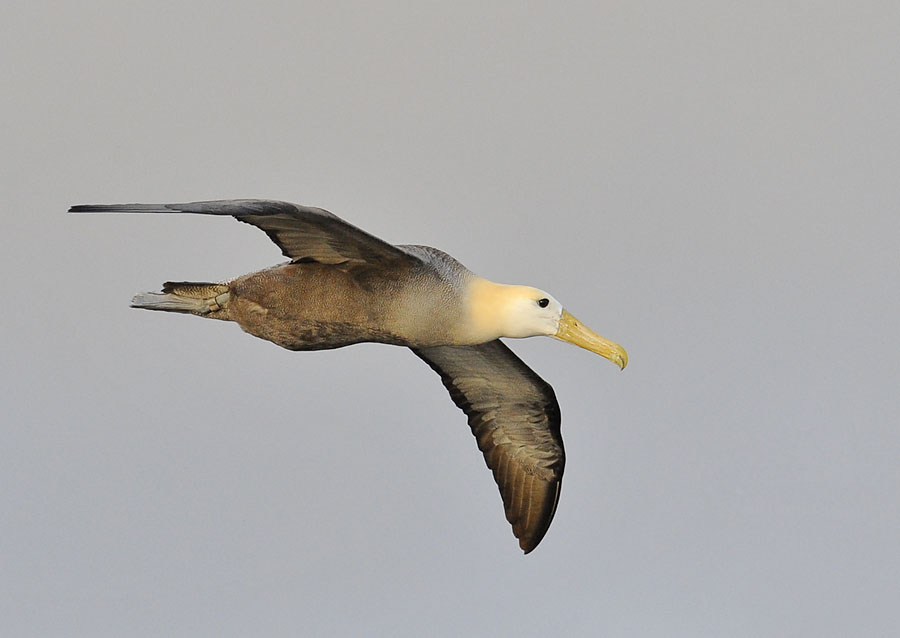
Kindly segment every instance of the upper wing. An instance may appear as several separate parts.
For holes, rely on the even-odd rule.
[[[196,202],[176,204],[138,204],[80,205],[71,207],[69,212],[122,212],[189,213],[231,216],[260,228],[276,243],[285,255],[293,260],[310,259],[325,263],[364,262],[369,264],[388,265],[392,263],[410,263],[414,257],[350,224],[331,213],[322,209],[269,200],[246,199]]]
[[[499,340],[475,346],[440,346],[412,350],[440,375],[454,402],[467,414],[469,424],[499,487],[508,519],[522,549],[527,553],[536,547],[548,529],[558,502],[565,459],[560,429],[560,410],[553,389]]]

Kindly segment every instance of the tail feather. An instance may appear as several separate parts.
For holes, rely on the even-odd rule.
[[[131,302],[131,307],[154,310],[186,313],[223,319],[227,319],[227,306],[231,296],[227,285],[201,282],[165,282],[161,293],[142,293],[135,295]]]

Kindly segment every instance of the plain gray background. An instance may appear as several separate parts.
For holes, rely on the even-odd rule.
[[[0,28],[2,61],[2,351],[0,455],[0,634],[11,636],[363,635],[892,636],[900,632],[899,307],[900,7],[896,2],[340,3],[5,2]],[[243,334],[235,325],[128,309],[130,296],[172,279],[221,280],[279,262],[280,254],[261,232],[229,220],[185,216],[66,216],[74,203],[187,201],[235,197],[273,197],[324,207],[388,241],[437,245],[486,278],[545,287],[590,326],[627,347],[632,361],[623,373],[602,358],[546,338],[509,344],[557,389],[569,462],[557,518],[539,549],[522,557],[503,515],[499,496],[464,420],[433,373],[405,349],[366,344],[331,352],[291,353]]]

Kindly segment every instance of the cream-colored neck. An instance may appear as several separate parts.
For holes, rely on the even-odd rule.
[[[482,343],[503,336],[517,336],[514,310],[516,303],[525,293],[526,287],[521,286],[501,284],[476,276],[471,279],[468,286],[466,305],[468,319],[464,338],[471,339],[471,343]]]

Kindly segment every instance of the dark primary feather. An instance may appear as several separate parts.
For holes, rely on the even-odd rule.
[[[523,550],[528,553],[538,545],[551,523],[559,497],[565,457],[560,430],[560,409],[552,388],[500,341],[496,340],[476,346],[442,346],[412,350],[440,375],[453,400],[467,414],[469,424],[499,487],[508,519]]]
[[[296,261],[306,259],[328,264],[360,262],[385,266],[407,264],[416,258],[402,250],[348,223],[326,210],[271,200],[242,199],[170,204],[137,204],[79,205],[71,207],[69,212],[117,212],[184,213],[216,215],[229,215],[263,230],[279,247],[285,256]]]

